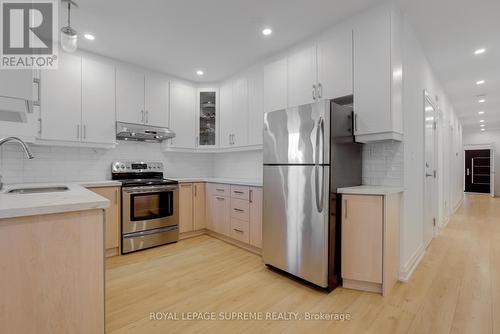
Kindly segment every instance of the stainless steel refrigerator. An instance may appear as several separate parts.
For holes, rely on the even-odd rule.
[[[336,192],[337,188],[361,184],[361,145],[354,142],[352,96],[287,109],[268,112],[264,115],[263,194],[263,259],[265,264],[281,270],[321,287],[332,289],[340,284],[340,217],[335,213],[340,211],[340,199]]]

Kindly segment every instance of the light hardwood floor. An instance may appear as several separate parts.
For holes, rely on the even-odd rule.
[[[266,268],[258,256],[208,236],[201,236],[171,245],[107,260],[106,313],[107,333],[348,333],[500,333],[500,199],[468,194],[463,205],[431,244],[409,283],[398,283],[388,297],[339,288],[328,294],[296,282]],[[224,321],[150,320],[150,312],[176,312],[180,318],[183,312],[217,312],[251,312],[298,312],[303,317],[305,312],[350,313],[351,321],[246,321],[242,320]]]

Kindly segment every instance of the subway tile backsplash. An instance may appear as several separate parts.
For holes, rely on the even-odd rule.
[[[170,152],[162,152],[160,144],[148,143],[121,142],[113,149],[101,149],[70,147],[40,146],[29,145],[36,159],[28,160],[19,146],[15,144],[5,144],[0,149],[0,173],[3,177],[3,183],[40,182],[89,181],[110,179],[111,175],[110,164],[116,160],[162,161],[165,166],[165,177],[207,177],[213,175],[213,159],[211,154],[201,154]]]
[[[403,142],[379,142],[375,143],[365,144],[363,147],[362,156],[363,160],[362,173],[362,183],[368,185],[393,186],[403,186],[403,161],[404,157],[403,150]]]

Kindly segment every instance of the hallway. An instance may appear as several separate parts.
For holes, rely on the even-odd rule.
[[[407,284],[399,283],[388,297],[384,298],[375,294],[339,288],[328,294],[296,282],[267,269],[258,256],[208,236],[193,238],[174,244],[124,256],[111,258],[107,261],[106,315],[107,333],[153,333],[178,332],[229,333],[241,332],[256,333],[311,333],[325,331],[340,333],[420,333],[427,334],[450,333],[500,333],[500,199],[479,195],[466,195],[464,203],[448,224],[432,242],[419,266]],[[201,320],[153,321],[149,319],[149,312],[299,312],[349,313],[352,317],[351,321],[206,321]]]

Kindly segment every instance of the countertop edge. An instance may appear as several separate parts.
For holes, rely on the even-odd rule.
[[[243,179],[217,178],[204,177],[186,178],[178,178],[170,177],[170,179],[178,181],[180,183],[202,182],[211,183],[229,184],[249,186],[262,187],[263,185],[262,181],[249,179],[247,180]]]
[[[337,190],[338,193],[344,194],[379,195],[387,195],[400,193],[404,193],[404,188],[400,187],[394,187],[374,186],[359,186],[355,187],[351,187],[339,188]]]

